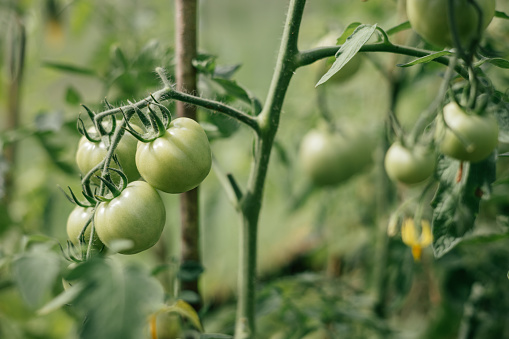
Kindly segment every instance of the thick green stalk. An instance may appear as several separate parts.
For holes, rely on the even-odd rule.
[[[235,339],[252,339],[256,337],[255,316],[256,261],[257,251],[257,228],[262,202],[264,185],[271,151],[280,120],[280,115],[286,92],[293,74],[297,67],[296,61],[298,54],[297,44],[299,29],[306,0],[291,0],[276,66],[266,102],[262,111],[258,117],[260,132],[257,136],[255,154],[246,192],[241,202],[242,222],[242,228],[240,234],[240,249],[241,253],[239,265],[237,319],[235,333]]]

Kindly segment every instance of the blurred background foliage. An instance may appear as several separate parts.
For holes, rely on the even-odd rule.
[[[325,103],[334,122],[344,130],[370,130],[381,135],[388,109],[393,106],[404,127],[409,127],[434,98],[444,68],[429,64],[399,71],[393,67],[408,58],[384,54],[367,55],[358,73],[345,83],[314,88],[320,74],[314,65],[298,70],[289,88],[266,185],[259,235],[259,331],[262,338],[463,338],[461,333],[474,333],[473,338],[509,338],[509,328],[504,319],[509,310],[508,241],[506,235],[489,236],[494,229],[508,230],[507,186],[502,182],[483,203],[477,229],[486,231],[486,237],[466,241],[439,260],[434,260],[431,249],[425,248],[421,262],[414,262],[409,248],[397,237],[387,238],[385,230],[390,212],[403,200],[417,194],[421,188],[383,187],[379,147],[374,151],[375,165],[340,186],[326,189],[311,188],[297,164],[298,146],[304,134],[321,123],[319,107]],[[81,324],[66,308],[41,316],[34,313],[44,302],[29,305],[16,286],[10,263],[25,250],[27,241],[66,243],[65,222],[72,207],[56,185],[80,191],[80,179],[74,157],[79,135],[75,126],[83,103],[99,112],[105,97],[114,105],[141,99],[161,86],[153,70],[160,65],[173,74],[174,24],[174,2],[155,0],[66,1],[0,0],[0,32],[11,32],[20,21],[27,32],[17,126],[9,126],[9,108],[13,63],[10,56],[17,47],[15,34],[0,34],[0,151],[16,145],[15,162],[6,161],[7,153],[0,156],[0,338],[74,338]],[[200,1],[199,51],[214,56],[216,69],[235,70],[234,79],[262,101],[268,91],[288,2],[268,0],[248,1]],[[200,284],[206,301],[202,315],[208,332],[233,333],[239,221],[213,170],[202,185],[201,209],[202,247],[205,271]],[[375,23],[386,29],[405,21],[403,1],[308,1],[300,37],[300,49],[314,47],[329,31],[342,31],[350,22]],[[211,136],[213,152],[223,170],[233,173],[241,185],[247,178],[251,158],[252,134],[231,121],[199,112]],[[132,257],[116,255],[114,261],[153,270],[163,264],[173,267],[179,252],[179,232],[178,197],[164,193],[169,218],[161,241],[153,249]],[[487,32],[484,48],[505,58],[509,55],[509,24],[501,19],[494,19]],[[243,105],[211,85],[210,77],[200,76],[201,94]],[[509,74],[487,67],[486,71],[500,88],[508,88]],[[422,44],[409,30],[394,36],[395,41],[410,44]],[[391,82],[383,73],[400,78],[398,96],[391,101]],[[47,302],[62,289],[57,283],[39,298]],[[499,160],[499,179],[507,178],[508,160]],[[47,259],[57,252],[59,266],[66,267],[59,252],[44,249]],[[498,0],[497,10],[509,12],[509,4]],[[380,243],[386,248],[386,262],[380,261]],[[395,199],[380,198],[380,192],[397,195]],[[168,289],[172,282],[159,277]]]

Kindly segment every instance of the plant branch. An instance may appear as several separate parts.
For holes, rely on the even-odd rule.
[[[261,132],[255,117],[253,117],[239,110],[220,102],[184,93],[169,87],[165,87],[162,89],[157,91],[145,98],[131,104],[110,109],[97,114],[95,118],[101,120],[108,116],[120,113],[122,109],[130,117],[134,111],[134,107],[141,109],[147,107],[149,103],[153,101],[153,97],[158,100],[164,101],[167,100],[177,100],[224,114],[252,128],[257,133]]]
[[[424,57],[435,53],[432,51],[405,46],[389,43],[376,43],[374,44],[367,44],[362,47],[359,52],[381,52],[398,54],[416,57]],[[341,46],[333,46],[329,47],[321,47],[300,52],[298,58],[297,67],[305,66],[321,59],[330,57],[335,55]],[[454,70],[464,78],[468,80],[468,71],[463,67],[456,65]],[[444,65],[449,66],[450,62],[450,58],[444,56],[434,59],[433,61]]]

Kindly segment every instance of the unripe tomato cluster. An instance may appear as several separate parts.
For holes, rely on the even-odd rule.
[[[92,221],[95,229],[93,240],[94,247],[111,246],[116,242],[126,239],[129,247],[121,247],[119,254],[134,254],[150,248],[159,240],[165,224],[166,216],[165,206],[157,190],[169,193],[182,193],[197,187],[207,176],[211,168],[211,151],[208,139],[202,127],[194,120],[187,118],[177,118],[170,123],[167,129],[156,138],[148,142],[138,141],[127,131],[115,151],[119,163],[129,182],[118,195],[100,202],[95,209],[91,208],[76,207],[69,217],[67,224],[67,232],[71,242],[78,245],[80,235],[85,225],[90,222],[84,235],[85,243],[90,241],[90,226]],[[107,148],[102,141],[95,143],[83,138],[79,143],[76,160],[80,169],[84,174],[98,165],[105,157]],[[139,180],[141,175],[144,180]]]
[[[498,144],[498,125],[494,116],[485,112],[481,115],[473,113],[468,113],[453,100],[443,107],[443,115],[439,116],[436,126],[434,140],[439,152],[449,157],[459,160],[473,163],[483,161],[494,151]],[[392,180],[407,184],[415,184],[423,181],[433,175],[436,164],[436,155],[429,147],[420,145],[412,148],[406,147],[399,142],[395,142],[388,150],[385,157],[385,168],[388,175]]]
[[[373,161],[372,156],[375,145],[375,138],[365,133],[346,134],[334,132],[329,129],[320,128],[309,131],[303,138],[300,146],[299,155],[300,165],[305,175],[317,186],[332,186],[344,182],[370,165]],[[484,160],[494,151],[498,143],[498,125],[495,117],[487,113],[480,115],[467,112],[454,101],[447,104],[443,109],[443,115],[438,115],[435,133],[434,143],[440,153],[460,161],[477,162]],[[418,184],[431,177],[434,173],[437,162],[437,155],[432,145],[426,145],[418,144],[410,146],[397,141],[386,152],[384,164],[387,175],[394,181],[409,185]]]

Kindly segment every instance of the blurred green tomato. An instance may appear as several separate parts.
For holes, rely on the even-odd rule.
[[[449,47],[453,46],[452,33],[448,17],[448,0],[407,0],[407,15],[413,29],[422,37],[430,43],[440,47]],[[476,36],[479,22],[479,16],[474,6],[467,0],[454,0],[454,11],[457,30],[462,46],[467,48]],[[488,26],[495,14],[495,0],[475,0],[482,11],[481,33]]]
[[[374,161],[372,157],[374,146],[374,137],[365,133],[357,133],[341,134],[324,129],[315,129],[307,133],[302,140],[299,153],[299,158],[300,164],[304,172],[311,180],[315,184],[321,186],[332,185],[336,185],[347,180],[356,174],[362,171]]]
[[[408,149],[400,143],[396,141],[388,150],[386,154],[384,163],[387,174],[392,180],[408,184],[415,184],[423,181],[428,178],[433,174],[436,164],[436,156],[426,147],[416,147],[412,149]]]
[[[454,102],[449,102],[443,109],[443,121],[439,120],[436,131],[436,139],[442,153],[448,156],[462,161],[477,162],[484,160],[494,151],[498,144],[498,124],[495,117],[490,114],[480,115],[468,114],[459,106]]]

